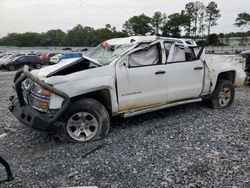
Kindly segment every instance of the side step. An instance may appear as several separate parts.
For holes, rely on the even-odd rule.
[[[164,105],[154,107],[145,109],[138,110],[126,112],[127,113],[122,114],[122,117],[126,118],[142,114],[151,112],[167,108],[171,107],[185,104],[199,102],[203,100],[200,98],[196,99],[181,101],[177,102]]]

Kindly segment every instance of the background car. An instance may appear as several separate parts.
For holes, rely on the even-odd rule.
[[[241,52],[241,54],[246,60],[246,62],[245,71],[248,77],[248,81],[250,82],[250,49],[249,51],[245,51]]]
[[[50,58],[50,63],[53,64],[57,64],[60,60],[59,61],[59,56],[63,54],[57,54],[53,56]]]
[[[35,55],[25,55],[23,56],[17,57],[11,60],[7,63],[2,65],[3,68],[9,70],[9,71],[13,71],[22,67],[25,65],[27,65],[33,68],[34,68],[38,69],[42,67],[42,63],[39,57]]]
[[[59,56],[59,62],[64,59],[76,58],[81,57],[82,57],[82,53],[65,53]]]
[[[59,53],[43,53],[45,54],[41,54],[39,57],[44,64],[49,65],[50,65],[50,61],[51,57],[52,57],[58,54]]]

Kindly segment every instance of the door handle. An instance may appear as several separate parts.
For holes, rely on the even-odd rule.
[[[167,71],[158,70],[160,71],[155,72],[156,75],[163,74],[167,73],[165,72]]]
[[[193,69],[195,70],[202,70],[204,68],[202,66],[198,66]]]

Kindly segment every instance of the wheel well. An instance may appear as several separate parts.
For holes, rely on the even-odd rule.
[[[218,79],[216,80],[222,79],[227,80],[233,83],[234,83],[235,79],[235,71],[226,71],[228,72],[223,72],[218,75]]]
[[[104,106],[107,110],[110,115],[112,114],[112,106],[110,93],[108,89],[103,89],[101,90],[100,90],[88,93],[78,96],[72,98],[71,101],[74,102],[84,97],[87,98],[92,98],[98,101],[104,105]]]

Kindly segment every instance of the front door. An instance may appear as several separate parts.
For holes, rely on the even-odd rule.
[[[162,86],[162,82],[166,80],[166,72],[161,70],[163,69],[161,49],[160,43],[157,43],[142,50],[142,49],[134,52],[127,56],[116,65],[117,84],[118,96],[119,110],[120,112],[129,110],[158,105],[165,104],[166,100],[166,94]]]

